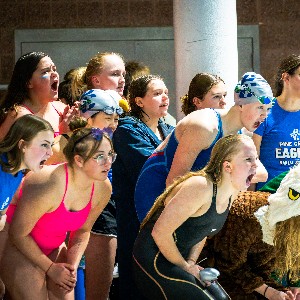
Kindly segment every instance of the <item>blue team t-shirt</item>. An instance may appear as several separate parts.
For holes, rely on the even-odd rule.
[[[4,172],[1,167],[0,170],[0,211],[6,209],[10,203],[12,199],[12,198],[19,186],[22,180],[23,176],[23,172],[21,171],[18,172],[14,175]],[[1,155],[1,159],[4,161],[7,161],[7,156],[5,155]]]
[[[260,150],[260,159],[268,173],[268,181],[291,168],[300,163],[300,111],[294,112],[285,111],[280,107],[276,101],[267,119],[259,126],[254,133],[261,136],[262,138]],[[266,183],[257,183],[257,189],[259,189]]]

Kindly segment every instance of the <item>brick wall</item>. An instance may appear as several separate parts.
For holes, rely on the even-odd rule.
[[[173,26],[173,0],[167,0],[67,0],[24,0],[12,1],[0,0],[0,84],[8,83],[14,66],[14,29],[71,28],[135,27],[156,26]],[[292,53],[300,54],[300,0],[237,0],[238,25],[260,25],[260,47],[261,73],[272,85],[278,63],[284,57]]]

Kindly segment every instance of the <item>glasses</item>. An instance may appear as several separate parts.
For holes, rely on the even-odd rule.
[[[105,113],[106,114],[111,115],[115,112],[120,116],[122,113],[123,115],[123,109],[120,107],[114,108],[116,107],[111,106],[107,106],[102,109],[93,108],[87,109],[90,111],[96,111],[100,112],[101,111]]]
[[[107,156],[103,154],[100,154],[95,157],[92,158],[97,162],[97,164],[100,166],[105,165],[108,161],[111,164],[115,162],[117,155],[115,152],[110,152]]]

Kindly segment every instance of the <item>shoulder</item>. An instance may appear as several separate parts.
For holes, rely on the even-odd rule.
[[[36,194],[37,192],[42,193],[47,193],[51,192],[55,193],[59,186],[61,185],[65,186],[65,180],[62,180],[62,178],[65,178],[65,174],[64,165],[44,165],[42,170],[36,173],[30,172],[25,176],[23,188],[25,190],[29,189],[31,193]]]
[[[201,197],[205,198],[205,196],[208,196],[212,194],[213,185],[212,184],[207,178],[194,172],[189,172],[190,176],[185,180],[178,186],[179,190],[184,190],[184,194],[185,193],[191,196],[192,195],[201,195]]]
[[[204,148],[209,146],[214,140],[218,133],[219,129],[219,122],[217,113],[212,109],[204,109],[193,112],[181,120],[178,124],[175,129],[177,139],[180,140],[182,136],[192,140],[194,144],[200,143]]]
[[[231,215],[235,215],[243,218],[244,219],[256,219],[254,215],[255,212],[261,207],[268,204],[268,198],[270,195],[270,193],[257,191],[255,192],[251,191],[248,191],[244,192],[240,192],[238,195],[237,199],[234,200],[231,207],[230,212]]]
[[[110,199],[112,192],[112,187],[110,182],[109,179],[104,180],[106,181],[96,181],[94,184],[94,195],[96,195],[96,203],[94,204],[98,205],[104,202],[106,202]]]

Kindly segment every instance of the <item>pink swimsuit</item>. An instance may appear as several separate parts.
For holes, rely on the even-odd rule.
[[[65,196],[67,191],[68,183],[68,173],[67,164],[65,164],[66,176],[66,185],[64,195],[61,203],[59,207],[54,211],[49,213],[45,213],[38,221],[30,234],[40,248],[44,254],[48,255],[57,248],[64,242],[66,238],[67,232],[71,231],[75,231],[81,227],[85,222],[88,216],[91,209],[91,203],[94,191],[94,184],[92,185],[92,189],[89,202],[86,207],[79,211],[73,212],[67,210],[64,203]],[[7,222],[10,223],[12,219],[16,206],[17,205],[10,205],[7,214]]]
[[[34,112],[27,106],[23,104],[21,104],[19,105],[25,108],[29,111],[34,115]],[[52,107],[54,108],[58,115],[60,115],[59,111],[57,110],[55,106],[51,103]],[[61,134],[58,132],[54,132],[54,137],[56,137]]]

